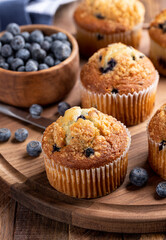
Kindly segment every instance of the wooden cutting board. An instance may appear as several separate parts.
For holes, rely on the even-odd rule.
[[[29,157],[26,152],[26,146],[29,141],[34,140],[41,140],[42,136],[42,131],[32,126],[0,114],[0,127],[6,127],[11,129],[12,135],[11,139],[5,143],[0,143],[0,182],[1,190],[9,194],[12,198],[34,211],[50,218],[63,222],[77,226],[90,229],[114,232],[133,233],[156,232],[165,231],[166,225],[166,199],[162,199],[158,198],[155,192],[156,185],[162,180],[151,170],[147,162],[147,153],[148,155],[146,129],[147,121],[136,126],[129,128],[132,135],[132,144],[129,153],[129,160],[128,173],[122,186],[114,192],[104,197],[89,200],[72,198],[59,193],[50,186],[46,177],[42,155],[37,158]],[[146,168],[149,174],[149,180],[146,186],[142,188],[136,188],[129,183],[128,175],[131,169],[136,166],[140,166]],[[160,78],[156,102],[155,110],[166,101],[166,79]],[[17,143],[14,139],[14,131],[21,127],[26,127],[29,132],[29,138],[23,143]],[[72,105],[76,105],[80,104],[79,84],[78,82],[66,100]],[[148,32],[144,31],[140,49],[144,54],[148,54],[149,44]],[[43,116],[54,119],[57,108],[56,104],[48,107],[44,111]]]

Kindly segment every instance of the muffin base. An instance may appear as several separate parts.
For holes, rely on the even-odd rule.
[[[153,40],[151,38],[150,51],[150,57],[156,68],[159,72],[160,73],[165,76],[166,76],[166,48],[165,48],[161,46]]]
[[[142,91],[127,94],[128,95],[124,94],[121,95],[117,93],[118,94],[100,94],[92,92],[88,90],[81,84],[81,93],[82,107],[85,108],[95,107],[96,108],[100,111],[107,114],[111,115],[116,118],[120,121],[124,123],[125,125],[130,126],[138,124],[146,119],[151,113],[154,107],[156,92],[159,79],[159,76],[157,70],[156,72],[156,77],[155,81],[151,86],[146,89]]]
[[[101,34],[98,32],[90,32],[82,28],[77,24],[76,25],[77,30],[76,34],[76,38],[79,44],[80,52],[82,56],[86,57],[86,58],[91,56],[94,53],[101,48],[107,47],[108,45],[112,43],[116,43],[121,42],[127,45],[132,46],[135,48],[138,48],[140,41],[142,33],[142,23],[136,26],[130,31],[123,32],[119,33],[105,34]]]
[[[74,169],[67,167],[55,162],[54,160],[48,158],[48,157],[44,152],[44,157],[45,167],[48,179],[52,187],[61,192],[65,194],[73,197],[82,198],[94,198],[106,195],[113,191],[121,185],[125,178],[127,172],[128,158],[128,153],[131,141],[131,137],[129,132],[127,128],[126,129],[129,139],[127,149],[123,152],[122,156],[115,160],[113,162],[97,168],[85,169]]]
[[[159,143],[153,141],[150,137],[148,132],[148,148],[149,150],[148,161],[152,169],[161,177],[166,180],[166,146],[164,146],[162,150],[159,150]]]

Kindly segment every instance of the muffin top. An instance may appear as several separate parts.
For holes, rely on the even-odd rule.
[[[82,109],[79,107],[73,107],[65,112],[65,115],[52,124],[45,130],[42,141],[42,146],[45,154],[51,159],[64,166],[76,169],[86,169],[98,167],[109,163],[119,158],[123,153],[130,143],[130,139],[126,130],[124,126],[114,118],[102,113],[94,108],[86,109]]]
[[[144,22],[144,16],[145,10],[143,5],[140,1],[136,0],[84,0],[78,7],[74,13],[74,17],[76,21],[79,25],[87,30],[94,32],[98,32],[106,34],[125,31],[130,30],[135,26],[140,23]]]
[[[151,23],[149,31],[150,36],[152,39],[163,47],[165,48],[166,46],[166,9],[161,12],[161,13],[157,15],[153,22]]]
[[[159,108],[155,114],[150,121],[148,128],[149,135],[152,140],[158,143],[162,144],[162,143],[166,145],[166,104],[165,104]]]
[[[132,47],[125,45],[121,43],[115,43],[117,44],[112,44],[105,48],[101,49],[90,58],[87,64],[84,65],[81,72],[81,81],[84,87],[89,90],[95,92],[104,94],[107,93],[113,93],[126,94],[140,91],[149,87],[155,81],[156,77],[156,72],[154,67],[151,61],[143,54]]]

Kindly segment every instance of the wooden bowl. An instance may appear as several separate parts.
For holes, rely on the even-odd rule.
[[[79,58],[78,47],[77,43],[75,39],[72,35],[65,31],[61,29],[57,28],[53,26],[41,25],[28,25],[26,26],[21,26],[21,31],[26,31],[31,32],[36,29],[42,30],[45,35],[50,35],[60,31],[66,34],[68,38],[72,45],[72,53],[68,58],[58,65],[52,67],[48,69],[34,72],[18,72],[4,69],[0,68],[0,101],[4,102],[8,104],[20,107],[28,107],[35,103],[45,105],[56,102],[64,98],[69,92],[73,87],[77,79],[79,71]],[[3,34],[1,32],[0,36]]]

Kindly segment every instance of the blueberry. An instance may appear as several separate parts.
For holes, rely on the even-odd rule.
[[[164,198],[166,197],[166,182],[161,182],[157,185],[156,190],[157,194],[161,197]]]
[[[119,89],[113,88],[111,92],[111,93],[116,94],[120,91],[117,90]]]
[[[9,32],[5,32],[1,38],[0,39],[3,44],[7,44],[11,42],[13,39],[13,35]]]
[[[11,56],[7,58],[7,63],[10,64],[11,64],[14,58],[15,57]]]
[[[18,50],[22,48],[24,48],[25,45],[25,41],[23,37],[19,35],[16,36],[12,39],[11,44],[12,48],[17,51]]]
[[[41,44],[43,42],[44,38],[44,37],[43,33],[39,30],[33,30],[35,31],[31,32],[29,39],[30,39],[30,42],[35,42]]]
[[[100,34],[97,34],[96,36],[98,41],[105,39],[104,38],[104,36]]]
[[[32,54],[32,58],[35,60],[40,61],[44,61],[44,59],[46,56],[46,51],[42,49],[36,49],[34,50],[33,50]]]
[[[52,43],[53,40],[52,39],[50,36],[45,36],[44,39],[44,41],[49,41],[47,42]]]
[[[0,52],[1,54],[2,43],[0,41]]]
[[[53,51],[55,58],[56,58],[62,61],[69,57],[71,53],[71,48],[65,44],[64,45],[61,41],[57,40],[55,41],[54,41],[51,47],[52,52]]]
[[[58,105],[58,111],[61,116],[64,116],[66,110],[72,107],[67,103],[65,102],[60,102]]]
[[[55,145],[54,143],[52,152],[60,152],[60,149],[62,148],[57,147],[56,143]]]
[[[5,62],[5,58],[1,56],[0,57],[0,63],[4,62],[3,63]]]
[[[25,72],[25,66],[21,66],[16,70],[19,72]]]
[[[80,118],[84,120],[86,120],[85,116],[84,115],[80,115],[77,119],[78,120]]]
[[[137,168],[139,167],[132,169],[129,175],[129,179],[132,184],[139,187],[144,186],[148,179],[148,174],[146,170],[142,168]]]
[[[0,128],[0,142],[4,142],[8,140],[11,136],[11,133],[9,129],[5,128]]]
[[[7,31],[13,33],[11,34],[16,35],[20,33],[20,28],[18,24],[14,23],[9,23],[11,24],[8,24],[6,29]]]
[[[62,42],[67,45],[71,48],[71,43],[69,41],[66,40],[62,41]]]
[[[31,48],[31,44],[29,43],[25,43],[25,44],[24,48],[29,50],[30,52]]]
[[[32,141],[27,144],[27,149],[26,147],[27,151],[27,152],[30,156],[35,157],[39,156],[42,151],[41,144],[39,141]]]
[[[44,63],[48,65],[50,67],[54,66],[55,65],[55,61],[54,60],[51,56],[47,56],[44,60]]]
[[[51,46],[51,44],[47,41],[43,41],[41,44],[41,48],[48,52]]]
[[[25,65],[24,64],[23,60],[19,58],[14,58],[12,62],[11,63],[11,69],[15,71],[21,66]]]
[[[55,65],[57,65],[61,63],[61,61],[57,59],[56,61],[55,59]]]
[[[32,43],[31,48],[31,52],[32,52],[37,49],[40,49],[41,48],[40,44],[36,43]]]
[[[21,35],[27,43],[29,40],[30,33],[25,31],[26,32],[22,32]]]
[[[28,61],[25,66],[26,73],[27,72],[37,71],[38,70],[37,63],[36,65],[35,61],[31,60],[28,60]]]
[[[42,70],[50,68],[49,67],[47,64],[43,63],[41,64],[39,64],[39,70]]]
[[[17,129],[15,133],[15,138],[17,141],[22,142],[26,140],[28,136],[28,133],[27,129],[23,128],[19,128],[21,129]]]
[[[103,73],[107,73],[109,71],[113,71],[115,66],[116,66],[117,63],[115,59],[111,58],[111,59],[108,63],[106,68],[100,68],[100,71]]]
[[[6,44],[2,46],[1,53],[2,56],[7,58],[7,57],[11,56],[13,52],[11,46],[8,44]]]
[[[63,32],[59,32],[57,33],[51,35],[51,36],[53,40],[61,40],[59,41],[67,40],[68,39],[66,34],[62,33]]]
[[[35,117],[39,117],[41,114],[43,110],[42,106],[41,106],[37,104],[33,104],[29,109],[29,111],[31,115],[31,116]]]
[[[19,49],[16,53],[16,57],[19,58],[23,59],[22,60],[26,61],[30,58],[30,54],[29,50],[22,48],[23,49]]]
[[[2,68],[8,70],[9,68],[9,64],[5,62],[0,62],[0,68]]]
[[[99,19],[103,19],[106,18],[99,13],[94,16],[97,16],[95,17]]]
[[[91,148],[87,148],[84,153],[86,157],[91,157],[89,156],[94,155],[94,150]]]
[[[163,149],[166,145],[166,141],[164,140],[162,140],[159,144],[159,151],[163,150]]]

